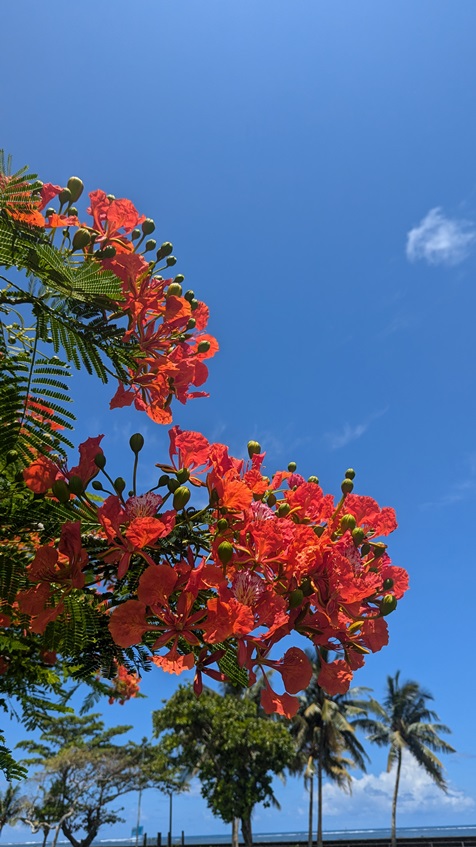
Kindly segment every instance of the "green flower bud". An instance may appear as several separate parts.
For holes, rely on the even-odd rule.
[[[383,589],[384,591],[388,591],[392,589],[394,585],[394,580],[391,578],[386,578],[383,583]]]
[[[167,486],[170,492],[174,493],[180,486],[180,484],[177,479],[169,478],[167,484]]]
[[[318,526],[314,526],[313,529],[314,533],[319,537],[321,537],[322,536],[324,532],[326,527],[322,525],[316,525]]]
[[[319,479],[317,476],[313,475],[312,475],[307,479],[308,483],[319,484]]]
[[[191,493],[189,488],[181,484],[175,491],[173,499],[173,508],[177,511],[184,508],[190,499]]]
[[[358,546],[365,540],[366,536],[364,529],[360,527],[355,527],[352,531],[352,537],[355,545]]]
[[[382,616],[386,616],[395,610],[397,606],[397,601],[393,594],[386,594],[382,599],[380,603],[380,612]]]
[[[164,242],[159,249],[157,253],[157,260],[160,261],[164,258],[172,253],[173,247],[172,242]]]
[[[279,517],[283,517],[289,514],[290,510],[290,505],[286,502],[280,504],[277,511]]]
[[[352,492],[354,485],[351,479],[347,477],[346,477],[341,484],[341,489],[343,494],[347,494]]]
[[[301,588],[296,588],[290,593],[289,598],[289,604],[290,608],[294,608],[300,604],[304,598],[304,594]]]
[[[67,209],[67,214],[71,216],[77,216],[78,214],[78,210],[76,207],[72,206]]]
[[[218,547],[218,556],[220,560],[224,565],[228,564],[231,560],[233,556],[234,549],[232,544],[227,541],[222,541]]]
[[[91,235],[88,229],[81,227],[76,232],[73,238],[72,245],[74,250],[81,249],[85,247],[90,243],[91,239]]]
[[[188,301],[190,302],[195,299],[195,295],[193,290],[187,290],[184,295],[184,298]]]
[[[176,478],[180,483],[184,483],[190,479],[190,473],[188,469],[186,468],[181,468],[176,474]]]
[[[155,239],[148,239],[145,244],[145,251],[147,252],[155,249],[157,243]]]
[[[142,226],[142,233],[145,235],[150,235],[155,229],[155,223],[152,218],[147,218],[143,221]]]
[[[200,354],[208,352],[210,348],[210,342],[207,340],[202,340],[204,341],[200,341],[197,347],[197,352]]]
[[[106,464],[106,459],[105,455],[101,452],[96,455],[94,461],[96,465],[99,469],[104,469],[104,468]]]
[[[131,239],[134,240],[138,239],[140,237],[141,233],[139,229],[138,228],[134,228],[131,233]]]
[[[60,204],[63,205],[67,203],[71,203],[72,199],[72,195],[70,190],[69,188],[65,188],[59,192],[58,196]]]
[[[142,449],[144,445],[144,438],[141,433],[136,433],[131,436],[129,441],[130,447],[133,453],[138,454]]]
[[[72,493],[78,496],[84,492],[84,486],[83,482],[80,477],[76,475],[72,475],[68,481],[69,488]]]
[[[111,202],[115,200],[116,198],[117,197],[113,194],[110,194],[106,195],[107,199]]]
[[[158,486],[161,487],[168,485],[170,478],[167,474],[162,474],[164,475],[161,475],[158,481]]]
[[[288,468],[287,468],[290,473],[294,473],[297,469],[297,466],[296,462],[289,462],[288,464]]]
[[[195,328],[196,326],[196,321],[194,318],[190,318],[187,323],[187,330],[191,330]]]
[[[64,480],[58,480],[53,483],[52,487],[52,491],[54,495],[60,503],[64,504],[69,502],[70,496],[70,491],[68,486]]]
[[[84,187],[82,180],[79,177],[73,176],[69,178],[67,184],[67,188],[70,192],[72,202],[76,202],[82,194]]]
[[[113,259],[116,254],[116,249],[114,245],[106,245],[102,250],[102,257],[106,259],[111,259],[112,257]]]
[[[45,212],[45,217],[48,218],[55,214],[56,214],[56,210],[52,207],[48,207]]]
[[[340,523],[340,527],[343,533],[344,532],[349,529],[352,530],[356,527],[356,520],[354,516],[350,514],[346,514],[342,516]]]
[[[217,529],[219,532],[223,532],[227,530],[229,525],[228,526],[228,521],[224,518],[222,518],[217,521]]]
[[[370,550],[371,549],[369,544],[368,543],[364,543],[361,547],[361,554],[362,556],[366,556],[369,554]]]
[[[379,558],[386,552],[387,546],[387,545],[381,542],[376,542],[371,545],[373,554],[375,558]]]
[[[247,445],[248,453],[250,460],[254,454],[260,454],[261,452],[261,445],[256,441],[250,440]]]
[[[101,482],[97,480],[94,480],[92,483],[92,488],[97,491],[101,491],[104,490]]]
[[[182,274],[177,274],[174,279],[174,282],[178,283],[182,283],[185,279],[185,276]]]
[[[177,258],[174,256],[169,256],[166,260],[166,264],[169,268],[177,263]]]
[[[115,490],[120,496],[124,490],[126,486],[126,482],[125,481],[122,477],[117,477],[113,484]]]
[[[182,286],[178,283],[173,282],[168,286],[166,296],[179,296],[179,298],[182,294]]]
[[[351,468],[349,468],[345,473],[345,477],[348,479],[353,480],[355,477],[355,471]]]
[[[277,499],[274,493],[273,494],[272,492],[268,494],[267,499],[267,506],[272,507],[276,504],[277,500]]]
[[[194,298],[194,299],[190,301],[190,303],[192,311],[195,311],[198,307],[199,306],[199,302],[198,300]]]

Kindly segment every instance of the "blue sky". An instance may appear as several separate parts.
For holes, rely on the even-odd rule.
[[[250,438],[257,438],[266,450],[269,472],[295,459],[304,476],[317,473],[325,489],[337,493],[344,469],[356,468],[356,490],[396,508],[400,526],[389,546],[393,560],[410,571],[411,590],[390,620],[391,641],[355,678],[381,696],[386,675],[400,669],[403,677],[416,678],[435,695],[435,709],[452,730],[456,754],[446,759],[450,795],[437,794],[410,767],[399,813],[400,825],[476,823],[473,643],[474,639],[476,474],[474,317],[476,301],[475,55],[476,6],[472,0],[401,0],[397,2],[321,0],[265,0],[116,3],[15,2],[3,6],[1,142],[18,167],[27,162],[44,180],[64,184],[71,174],[81,175],[90,191],[98,187],[130,199],[157,223],[158,240],[173,240],[179,270],[211,310],[211,329],[220,341],[221,353],[210,362],[209,398],[176,409],[175,422],[227,443],[239,455]],[[108,412],[109,389],[77,379],[78,440],[105,431],[105,449],[123,473],[123,444],[139,428],[147,439],[143,476],[145,486],[167,443],[166,431],[127,410]],[[326,789],[326,828],[386,826],[391,811],[383,756],[373,751],[370,774],[355,781],[353,799]],[[255,831],[304,830],[306,799],[301,782],[288,779],[286,787],[276,784],[283,811],[256,810]],[[147,731],[150,711],[172,692],[175,680],[157,673],[143,684],[149,700],[104,709],[107,722],[132,722],[137,740]],[[212,833],[226,829],[208,813],[196,790],[176,803],[177,831]],[[167,799],[151,795],[144,806],[144,823],[149,832],[167,829]],[[126,823],[112,834],[129,834],[135,818],[135,798],[129,798]],[[12,744],[22,731],[7,725]],[[19,827],[9,836],[21,840]]]

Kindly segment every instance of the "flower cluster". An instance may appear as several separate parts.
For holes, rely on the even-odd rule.
[[[157,465],[162,472],[157,490],[123,498],[125,482],[107,477],[105,456],[99,449],[100,436],[81,445],[79,465],[73,471],[55,468],[53,459],[35,460],[24,473],[25,482],[34,492],[82,500],[95,515],[94,551],[81,538],[80,522],[65,524],[59,544],[39,547],[28,573],[33,586],[17,598],[23,612],[32,615],[32,628],[38,632],[63,610],[48,585],[49,580],[64,590],[82,589],[84,570],[97,572],[95,590],[101,598],[107,588],[108,601],[101,604],[101,614],[108,615],[111,640],[123,650],[144,645],[153,663],[172,674],[196,667],[195,691],[200,694],[203,674],[222,680],[227,676],[225,657],[233,654],[235,665],[252,685],[258,672],[264,674],[263,709],[291,716],[298,710],[297,692],[309,685],[312,668],[301,648],[291,645],[280,659],[274,659],[276,643],[296,633],[322,651],[319,682],[331,695],[347,691],[354,671],[363,665],[365,655],[378,650],[388,642],[387,618],[408,587],[407,571],[393,565],[380,538],[395,530],[396,520],[392,508],[380,508],[372,498],[352,493],[354,471],[347,470],[339,501],[324,493],[316,477],[304,480],[293,463],[270,478],[263,473],[264,454],[257,442],[249,442],[249,462],[231,457],[225,444],[210,443],[203,435],[175,427],[170,432],[169,463]],[[97,506],[85,487],[100,467],[114,490]],[[269,667],[281,674],[285,690],[281,695],[273,690],[265,673]],[[198,511],[189,505],[192,486],[207,494],[207,505]],[[136,458],[144,442],[138,433],[130,439]],[[329,653],[338,655],[332,662],[323,660]],[[96,479],[92,486],[99,492],[103,484]]]
[[[83,183],[78,177],[71,177],[65,188],[51,183],[20,183],[11,194],[5,210],[17,223],[45,230],[53,243],[57,231],[62,233],[61,251],[73,262],[96,263],[97,267],[113,272],[122,284],[121,300],[111,300],[105,316],[108,322],[125,319],[127,326],[122,340],[133,350],[134,365],[130,370],[128,383],[121,382],[111,402],[111,408],[132,405],[145,412],[157,423],[168,424],[172,421],[170,405],[175,396],[182,404],[193,398],[207,396],[206,392],[194,390],[203,386],[209,373],[204,362],[218,351],[217,339],[205,332],[209,317],[208,307],[196,298],[193,290],[182,290],[183,274],[165,278],[158,271],[167,271],[176,263],[171,242],[165,242],[158,248],[155,239],[149,237],[155,230],[155,221],[140,214],[130,200],[107,195],[101,189],[89,193],[90,204],[86,211],[92,221],[81,222],[75,204],[83,192]],[[0,192],[8,186],[8,177],[0,174]],[[58,210],[50,205],[56,199],[59,203]],[[146,259],[145,255],[153,251],[154,259]],[[158,267],[163,260],[166,265]]]

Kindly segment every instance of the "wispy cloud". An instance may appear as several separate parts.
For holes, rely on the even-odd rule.
[[[470,221],[446,217],[440,207],[432,208],[418,225],[410,230],[407,236],[406,251],[407,258],[411,261],[423,260],[430,264],[435,265],[441,264],[451,266],[458,264],[466,259],[472,247],[476,241],[476,229]]]
[[[360,438],[368,429],[372,422],[386,413],[389,407],[387,407],[374,413],[364,421],[355,425],[352,425],[346,422],[341,430],[331,433],[325,433],[325,437],[331,450],[339,449]]]
[[[403,760],[398,806],[400,817],[406,814],[445,810],[457,813],[475,808],[475,799],[450,786],[447,794],[441,791],[415,760],[404,755]],[[342,814],[344,803],[346,813],[370,820],[382,815],[389,815],[395,781],[395,771],[377,774],[366,774],[359,778],[354,778],[352,784],[352,795],[342,798],[342,791],[335,784],[329,783],[324,786],[324,811],[326,815],[335,816]]]

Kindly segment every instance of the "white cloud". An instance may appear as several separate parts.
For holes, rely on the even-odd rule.
[[[372,422],[376,419],[380,417],[388,411],[388,406],[385,409],[378,411],[373,414],[364,422],[352,426],[346,422],[342,429],[333,433],[326,433],[325,437],[331,450],[339,449],[360,438],[367,430]]]
[[[450,266],[458,264],[466,258],[476,240],[476,230],[471,222],[464,220],[452,219],[445,216],[440,207],[435,207],[428,212],[419,225],[410,230],[407,236],[406,254],[409,261],[423,260],[433,265],[441,264]]]
[[[382,815],[390,815],[391,805],[395,781],[395,768],[389,773],[383,772],[377,775],[365,773],[362,777],[353,779],[351,797],[344,795],[335,784],[327,783],[324,787],[324,815],[329,816],[340,816],[344,808],[347,815],[371,820]],[[475,799],[450,786],[448,793],[443,793],[413,758],[404,754],[402,768],[397,810],[399,818],[407,814],[435,811],[459,812],[475,808]]]

